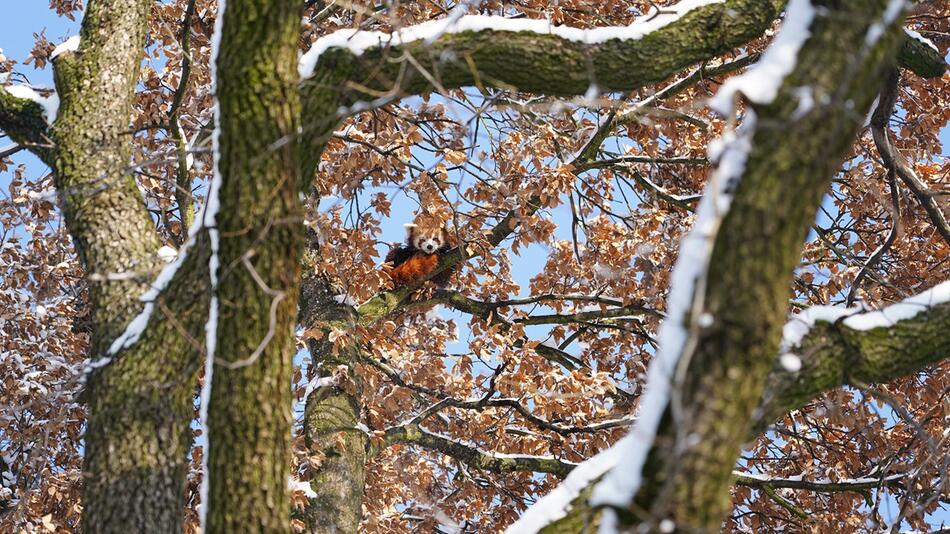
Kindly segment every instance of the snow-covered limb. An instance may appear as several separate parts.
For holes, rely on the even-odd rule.
[[[799,368],[793,372],[779,364],[770,373],[764,396],[753,420],[753,433],[760,432],[786,413],[805,405],[822,392],[850,384],[883,382],[920,371],[946,357],[950,349],[950,280],[918,295],[879,310],[852,308],[812,307],[792,318],[786,326],[782,349],[785,356],[792,356],[799,361]]]
[[[585,29],[553,25],[550,20],[472,15],[458,17],[452,16],[399,29],[392,33],[344,29],[318,39],[307,53],[301,57],[298,68],[302,80],[311,76],[322,54],[332,48],[345,49],[357,57],[372,48],[397,47],[416,42],[431,44],[442,35],[484,31],[503,32],[523,32],[554,36],[569,41],[590,45],[603,43],[612,40],[637,40],[674,22],[692,10],[714,4],[723,4],[726,0],[684,0],[674,5],[664,8],[659,12],[655,9],[626,26],[604,27]]]
[[[935,52],[939,53],[939,50],[935,44],[930,40],[924,37],[918,32],[908,28],[904,29],[906,35],[910,38],[915,40],[929,47]]]
[[[53,60],[64,53],[78,51],[80,44],[80,36],[77,35],[72,36],[62,43],[56,46],[49,56],[49,60]]]
[[[732,132],[720,150],[711,146],[711,156],[721,155],[719,169],[708,185],[693,230],[686,236],[673,276],[668,304],[668,318],[661,327],[659,350],[651,364],[645,396],[640,404],[638,424],[619,447],[625,447],[623,468],[607,471],[586,502],[581,502],[565,521],[565,525],[581,524],[589,508],[604,505],[626,508],[639,489],[644,460],[654,444],[656,428],[665,410],[671,405],[671,384],[679,375],[680,355],[688,356],[690,367],[722,379],[747,373],[740,381],[745,387],[723,391],[720,381],[702,382],[702,375],[681,374],[689,383],[683,407],[698,432],[708,432],[711,420],[721,416],[713,407],[727,402],[740,403],[751,412],[767,375],[760,352],[772,350],[756,333],[774,328],[774,309],[783,303],[735,294],[750,283],[762,288],[787,287],[787,278],[777,273],[790,272],[795,257],[775,255],[758,244],[748,248],[738,244],[794,241],[813,219],[813,211],[784,209],[773,212],[774,203],[763,200],[787,194],[789,189],[807,189],[816,197],[827,185],[824,164],[815,153],[787,149],[794,142],[814,141],[816,134],[834,146],[836,159],[846,151],[848,143],[839,132],[815,127],[814,112],[794,113],[796,106],[764,106],[755,109],[766,112],[769,129],[755,130],[758,118],[751,113],[744,122],[747,131]],[[779,94],[792,99],[803,80],[815,80],[814,92],[832,90],[827,81],[814,77],[817,69],[844,69],[847,59],[832,65],[815,65],[816,51],[832,43],[863,41],[866,26],[856,19],[845,34],[830,29],[829,19],[816,16],[817,9],[807,0],[793,0],[788,6],[786,19],[779,34],[758,65],[725,87],[716,107],[733,104],[737,92],[750,91],[746,98],[765,105]],[[706,455],[712,450],[738,449],[745,437],[712,436],[707,444],[699,434],[696,442],[678,439],[691,431],[677,423],[663,429],[664,449],[658,468],[666,470],[666,462],[691,459],[690,452],[704,446]],[[718,523],[719,512],[704,515],[698,511],[711,505],[711,500],[697,500],[687,489],[698,471],[709,468],[708,462],[695,462],[675,471],[676,498],[652,504],[662,513],[699,513],[705,527]],[[735,188],[722,186],[740,175],[754,185],[738,187],[746,193],[739,212],[720,219],[729,229],[719,237],[725,245],[710,256],[703,228],[728,208]],[[553,504],[542,499],[535,505],[549,521],[564,515],[564,498]],[[815,108],[839,116],[849,112],[844,103],[816,100]],[[865,85],[847,88],[864,104],[872,98]],[[738,338],[723,332],[748,323],[750,335]],[[782,221],[782,227],[759,227],[767,210],[769,219]],[[715,268],[716,280],[704,285],[707,261]],[[877,59],[868,59],[870,69],[880,69]],[[691,346],[699,333],[703,335],[694,351]],[[712,499],[714,484],[707,487],[707,498]],[[532,531],[538,524],[533,523],[518,531]],[[610,509],[601,525],[610,525]],[[742,415],[728,424],[742,425]],[[794,79],[795,86],[787,86],[786,77]],[[844,11],[856,8],[850,5],[838,7]],[[778,164],[785,170],[776,174]],[[800,60],[806,54],[811,61]]]
[[[689,359],[690,341],[700,328],[698,322],[704,315],[703,297],[706,289],[706,271],[720,223],[730,208],[732,197],[744,172],[747,158],[751,150],[757,118],[750,109],[739,131],[726,133],[723,138],[710,146],[710,157],[720,161],[699,205],[694,226],[683,240],[671,281],[671,288],[667,302],[668,316],[660,327],[658,355],[650,363],[645,396],[639,407],[639,418],[623,455],[626,459],[624,470],[611,470],[595,488],[591,498],[592,504],[626,507],[634,497],[641,484],[641,472],[661,418],[668,406],[679,361]],[[809,28],[815,15],[815,9],[808,0],[792,0],[788,5],[786,18],[779,33],[758,62],[744,74],[730,79],[714,97],[710,106],[724,114],[732,115],[737,92],[760,105],[774,100],[785,77],[794,69],[799,51],[809,36]]]
[[[829,479],[815,480],[804,480],[802,476],[788,477],[774,476],[733,471],[737,484],[752,487],[758,487],[769,486],[773,488],[784,488],[820,492],[861,491],[878,488],[899,482],[913,476],[913,474],[905,473],[894,474],[881,477],[864,477],[855,479],[845,478],[834,481]]]
[[[929,311],[936,306],[950,302],[950,281],[946,281],[928,290],[878,310],[865,310],[862,306],[849,308],[826,306],[816,306],[808,308],[791,318],[783,329],[782,352],[793,352],[801,346],[803,340],[819,322],[834,324],[840,322],[842,326],[850,330],[859,331],[891,327],[902,321],[911,319],[921,313]]]
[[[16,98],[28,100],[37,104],[42,108],[44,118],[47,124],[52,124],[56,119],[60,102],[58,95],[54,92],[45,97],[41,95],[31,87],[27,85],[16,84],[0,88],[0,91],[5,91],[10,95]]]
[[[385,445],[375,448],[376,453],[386,446],[402,443],[412,444],[436,451],[456,459],[474,468],[500,473],[521,472],[550,473],[564,478],[578,465],[552,456],[543,456],[520,454],[508,454],[484,450],[474,443],[454,438],[450,436],[427,430],[418,424],[408,423],[387,429],[383,437]]]
[[[686,0],[637,19],[629,26],[585,30],[551,25],[549,21],[476,16],[438,20],[384,34],[344,30],[318,40],[300,62],[300,75],[314,81],[303,83],[305,106],[326,103],[328,87],[339,87],[339,104],[346,106],[382,95],[415,94],[472,85],[504,87],[554,96],[578,96],[588,94],[594,84],[600,93],[628,90],[663,80],[692,64],[713,58],[761,35],[780,13],[783,0]],[[403,54],[413,61],[380,61],[381,54]],[[331,62],[347,68],[328,68]],[[662,62],[653,61],[655,57],[668,58]],[[345,84],[348,79],[358,84]]]

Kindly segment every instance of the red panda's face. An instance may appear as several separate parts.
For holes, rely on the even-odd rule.
[[[415,248],[427,254],[431,254],[436,253],[445,242],[441,230],[423,231],[417,230],[412,233],[410,244]]]

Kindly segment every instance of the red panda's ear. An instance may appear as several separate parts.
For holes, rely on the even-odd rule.
[[[442,229],[443,234],[442,237],[445,245],[448,245],[449,247],[453,247],[457,246],[458,242],[453,231],[454,227],[450,225],[450,221],[446,221]]]
[[[411,241],[414,235],[417,225],[414,223],[409,223],[404,225],[404,227],[406,230],[406,240]]]

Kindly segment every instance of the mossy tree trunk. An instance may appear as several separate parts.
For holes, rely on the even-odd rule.
[[[161,265],[156,256],[160,243],[129,168],[132,150],[128,134],[132,118],[132,101],[145,41],[146,24],[152,4],[146,0],[92,0],[87,7],[81,29],[79,51],[61,54],[54,61],[56,86],[61,102],[57,119],[51,128],[37,118],[35,104],[25,105],[13,116],[10,100],[0,93],[2,128],[51,165],[67,226],[88,277],[93,334],[91,359],[103,358],[110,344],[142,306],[136,297],[145,291]],[[156,328],[135,347],[117,355],[113,362],[89,374],[85,392],[88,408],[84,466],[83,527],[86,532],[179,532],[183,515],[187,453],[191,443],[192,396],[198,349],[186,337],[198,333],[205,314],[201,271],[191,269],[182,281],[191,287],[184,296],[181,285],[156,307],[176,317],[177,324]]]
[[[338,107],[362,96],[342,92],[348,80],[398,95],[430,91],[429,82],[409,68],[407,77],[391,76],[399,67],[374,50],[359,58],[338,50],[322,55],[314,76],[299,88],[296,68],[301,2],[290,0],[228,0],[218,68],[221,204],[216,226],[220,239],[216,360],[211,403],[209,531],[287,531],[290,512],[286,489],[291,425],[289,388],[303,232],[299,194],[313,174],[327,137],[339,121]],[[791,81],[823,87],[836,97],[785,131],[764,131],[756,144],[777,153],[751,162],[762,176],[747,178],[729,225],[759,230],[723,238],[716,251],[734,247],[740,255],[719,254],[710,275],[725,277],[724,285],[706,299],[721,309],[691,370],[691,399],[709,399],[709,408],[691,414],[699,429],[712,432],[708,451],[685,459],[675,472],[662,460],[653,467],[658,480],[671,480],[671,506],[691,512],[712,503],[712,509],[688,516],[688,521],[711,526],[720,513],[737,444],[707,427],[711,416],[745,417],[772,361],[780,303],[787,297],[787,279],[821,191],[862,118],[889,50],[879,46],[845,77],[840,74],[858,26],[882,1],[821,1],[834,13],[857,9],[851,20],[834,20],[845,29],[812,51],[811,63]],[[94,322],[93,359],[98,359],[141,307],[138,298],[160,267],[154,255],[160,244],[129,169],[131,105],[151,2],[144,0],[90,0],[83,21],[80,50],[54,60],[57,89],[63,102],[55,125],[47,126],[38,105],[0,91],[0,128],[52,166],[71,235],[90,278]],[[89,532],[178,532],[181,528],[195,374],[200,364],[210,291],[208,271],[211,241],[205,230],[199,234],[176,278],[160,296],[142,337],[90,376],[86,393],[89,405],[85,466],[84,529]],[[412,54],[448,88],[480,83],[553,94],[584,94],[592,80],[606,90],[628,90],[669,77],[685,66],[715,56],[763,34],[785,2],[730,0],[701,8],[647,39],[588,46],[525,33],[481,32],[445,36],[425,50],[411,43]],[[358,396],[330,388],[307,403],[307,435],[313,447],[327,454],[332,435],[343,431],[346,454],[328,459],[314,489],[322,496],[309,508],[314,531],[331,524],[349,533],[357,530],[366,436],[349,430],[359,420]],[[918,73],[942,73],[943,61],[924,45],[904,40],[901,59]],[[352,324],[362,320],[345,307],[333,306],[323,296],[303,306],[302,318]],[[728,332],[732,295],[755,282],[756,290],[735,303],[735,313],[766,312],[751,322],[737,321],[751,332],[745,341]],[[311,347],[323,374],[336,364],[351,365],[359,355],[349,351],[334,357],[325,345]],[[796,106],[786,91],[777,105],[759,112],[780,124]],[[735,407],[719,394],[738,368],[750,374],[737,379]],[[383,296],[368,308],[384,314],[401,300]],[[783,146],[790,134],[813,137],[798,150]],[[776,213],[787,197],[806,200]],[[695,491],[686,486],[690,476],[703,478]],[[755,342],[763,345],[748,353],[739,350]],[[847,99],[854,101],[851,112],[841,109]],[[737,273],[751,277],[735,284]]]
[[[229,0],[225,9],[216,66],[216,97],[218,102],[217,179],[222,179],[217,226],[220,242],[218,283],[214,293],[219,305],[209,415],[209,465],[210,487],[207,532],[289,532],[290,507],[287,480],[289,474],[292,421],[291,376],[300,274],[300,257],[303,243],[302,206],[300,195],[297,133],[299,120],[296,61],[302,3],[296,0]]]
[[[356,532],[360,522],[369,439],[361,422],[360,386],[354,372],[346,372],[348,383],[332,381],[313,390],[306,399],[304,418],[305,444],[314,456],[323,460],[310,483],[318,496],[311,499],[303,514],[309,532]],[[300,322],[308,328],[318,329],[324,333],[319,339],[309,339],[307,345],[319,377],[334,377],[340,366],[349,367],[360,359],[360,348],[354,344],[335,350],[328,338],[330,328],[349,330],[356,326],[356,313],[352,307],[334,301],[335,291],[323,277],[312,273],[305,277],[301,294]],[[313,251],[319,251],[315,243]]]
[[[810,28],[812,34],[799,54],[795,70],[785,79],[774,103],[754,107],[758,118],[749,156],[730,210],[719,228],[706,277],[703,312],[714,318],[712,324],[698,331],[695,351],[680,357],[689,362],[682,381],[675,384],[678,410],[668,407],[648,456],[639,493],[629,508],[617,510],[623,522],[650,525],[655,529],[660,521],[671,520],[679,531],[715,532],[730,508],[729,488],[733,481],[732,468],[752,429],[753,415],[760,402],[768,376],[773,367],[787,313],[792,272],[800,260],[803,241],[831,177],[836,173],[894,62],[901,39],[900,20],[891,23],[882,38],[870,47],[865,42],[869,26],[882,20],[887,1],[844,0],[823,2]],[[576,500],[574,513],[546,528],[544,532],[578,532],[584,524],[597,520],[582,497]],[[801,115],[796,89],[809,86],[819,103]]]

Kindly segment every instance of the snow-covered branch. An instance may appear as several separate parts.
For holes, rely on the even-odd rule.
[[[0,86],[0,129],[8,135],[19,145],[27,147],[49,164],[51,160],[51,142],[47,136],[48,123],[46,118],[52,114],[55,118],[55,109],[59,105],[52,106],[49,98],[43,97],[27,86]]]
[[[387,33],[343,30],[317,40],[300,61],[300,73],[304,81],[306,99],[340,86],[342,114],[366,107],[346,107],[357,101],[383,102],[403,95],[468,86],[511,88],[548,95],[572,96],[614,91],[624,91],[662,80],[691,65],[715,57],[760,36],[780,13],[783,0],[756,1],[742,0],[685,0],[639,18],[629,26],[582,29],[553,25],[546,20],[477,16],[441,19]],[[346,81],[356,82],[345,89]]]
[[[507,454],[483,450],[477,444],[455,439],[449,436],[430,431],[417,424],[410,423],[387,429],[384,438],[384,446],[405,443],[421,446],[441,453],[456,459],[474,468],[498,473],[525,472],[549,473],[563,478],[578,465],[551,456],[540,456],[520,454]]]
[[[551,531],[568,530],[585,522],[599,505],[625,510],[641,518],[647,527],[667,518],[691,519],[690,529],[717,529],[725,512],[725,466],[732,463],[745,442],[749,418],[760,400],[779,341],[777,335],[786,309],[789,274],[797,263],[802,239],[829,180],[846,153],[875,94],[883,70],[897,42],[896,15],[874,43],[866,44],[867,24],[878,19],[886,6],[878,6],[870,14],[858,1],[826,6],[826,17],[808,0],[791,0],[782,28],[760,61],[746,73],[727,82],[713,100],[712,107],[729,115],[737,99],[748,103],[741,127],[711,149],[711,159],[721,162],[700,202],[693,230],[683,239],[668,298],[668,317],[661,326],[658,353],[651,362],[645,396],[640,402],[637,424],[626,438],[575,470],[564,483],[529,510],[509,532],[534,532],[554,522]],[[620,518],[609,508],[601,515],[602,531],[609,532]],[[848,97],[808,100],[801,97],[803,85],[813,94],[834,94]],[[830,48],[867,52],[843,53],[831,63],[827,53]],[[644,466],[650,457],[650,485],[641,489]],[[603,476],[585,500],[588,484]],[[708,482],[697,487],[699,477]]]
[[[878,310],[867,310],[862,308],[812,307],[791,318],[784,328],[783,354],[770,375],[763,399],[754,421],[753,432],[758,433],[787,412],[801,407],[822,392],[853,383],[876,383],[889,381],[920,370],[946,357],[950,350],[950,280],[917,295]]]

